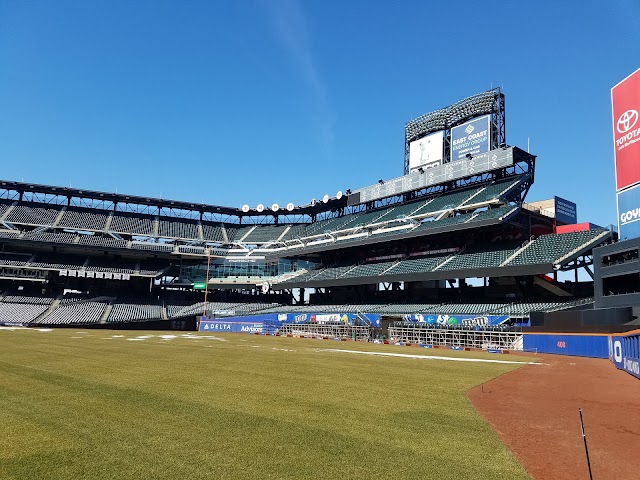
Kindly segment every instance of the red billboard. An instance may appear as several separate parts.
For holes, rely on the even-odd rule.
[[[639,69],[612,88],[611,94],[612,98],[613,124],[616,179],[616,190],[620,190],[640,182],[640,69]]]

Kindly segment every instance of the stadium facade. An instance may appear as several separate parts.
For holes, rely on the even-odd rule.
[[[583,320],[594,307],[594,248],[616,243],[616,229],[577,223],[576,205],[557,197],[546,202],[527,203],[526,197],[535,179],[536,156],[506,143],[505,98],[500,89],[492,89],[406,123],[404,175],[300,205],[228,207],[10,181],[0,181],[0,322],[5,324],[79,326],[118,328],[195,328],[219,330],[364,337],[381,334],[402,342],[524,349],[522,328],[553,329],[552,311],[571,314],[576,328],[588,328]],[[632,309],[616,312],[609,326],[611,333],[632,329]]]

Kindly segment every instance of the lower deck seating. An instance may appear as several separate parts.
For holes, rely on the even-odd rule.
[[[77,325],[98,323],[106,307],[106,303],[86,301],[88,302],[81,302],[62,304],[41,320],[38,324],[75,324]]]
[[[38,305],[19,303],[4,303],[0,303],[0,323],[9,324],[26,324],[34,320],[48,309],[48,305]]]

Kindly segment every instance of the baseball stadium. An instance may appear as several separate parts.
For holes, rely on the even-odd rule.
[[[638,240],[619,241],[618,228],[577,222],[577,205],[559,196],[531,202],[527,196],[535,181],[536,155],[506,142],[505,94],[499,88],[485,91],[406,123],[404,175],[367,186],[352,186],[301,205],[222,206],[14,181],[0,181],[0,411],[2,440],[0,477],[8,479],[79,478],[587,478],[634,478],[639,399]]]

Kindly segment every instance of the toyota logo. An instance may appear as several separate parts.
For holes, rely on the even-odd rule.
[[[638,120],[638,112],[635,110],[628,110],[621,115],[617,121],[616,129],[619,133],[623,134],[627,132],[634,127]]]

